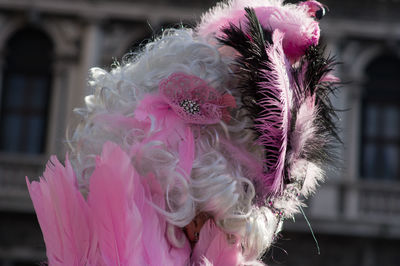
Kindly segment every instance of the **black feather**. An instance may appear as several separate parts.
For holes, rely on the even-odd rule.
[[[238,58],[236,60],[239,70],[238,74],[240,82],[239,83],[239,88],[243,105],[242,107],[248,111],[248,114],[253,120],[259,116],[261,112],[266,111],[257,104],[266,95],[262,95],[259,91],[259,86],[260,82],[266,81],[263,73],[270,70],[267,65],[268,59],[266,52],[266,47],[267,43],[272,43],[272,32],[263,29],[253,9],[249,8],[245,8],[246,16],[248,22],[243,29],[241,25],[237,26],[231,23],[227,28],[222,29],[224,35],[218,39],[220,43],[234,48],[239,54]],[[259,136],[260,134],[256,131]]]
[[[307,160],[318,163],[335,162],[335,157],[334,152],[337,142],[341,142],[338,133],[338,129],[336,125],[337,117],[336,111],[331,102],[330,95],[334,94],[339,84],[335,82],[326,82],[322,79],[333,70],[336,64],[335,58],[330,56],[325,57],[325,48],[321,45],[316,45],[308,48],[298,68],[293,69],[293,74],[296,85],[294,89],[297,98],[296,102],[301,102],[307,97],[315,95],[315,102],[318,112],[314,123],[316,127],[316,138],[307,143],[304,152],[304,156]]]

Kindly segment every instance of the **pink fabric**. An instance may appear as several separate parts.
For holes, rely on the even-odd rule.
[[[96,168],[91,178],[88,198],[86,202],[77,188],[76,181],[71,165],[67,158],[65,168],[53,157],[40,181],[31,184],[27,181],[28,187],[46,243],[49,265],[95,265],[185,265],[189,262],[190,248],[187,240],[184,247],[179,249],[170,245],[165,236],[166,226],[166,220],[150,205],[150,201],[163,208],[163,195],[159,195],[160,190],[156,189],[154,178],[148,177],[155,189],[150,189],[146,178],[139,176],[130,163],[130,157],[116,145],[111,143],[105,143],[101,156],[97,158]]]
[[[228,94],[222,95],[203,80],[196,76],[190,75],[183,73],[174,73],[167,78],[162,80],[159,85],[159,91],[170,108],[183,120],[188,123],[199,124],[213,124],[217,123],[224,118],[228,120],[230,119],[229,114],[225,112],[223,117],[223,111],[227,108],[236,106],[233,96]],[[187,111],[182,106],[182,102],[190,100],[198,109],[191,113]]]

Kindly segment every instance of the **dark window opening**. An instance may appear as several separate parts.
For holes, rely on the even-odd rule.
[[[42,31],[32,28],[25,28],[15,33],[9,40],[6,46],[5,55],[5,63],[3,66],[3,81],[1,91],[0,126],[0,152],[19,153],[38,154],[44,152],[45,146],[47,119],[50,94],[53,45],[51,41]]]
[[[393,55],[383,55],[374,60],[366,69],[366,75],[368,79],[363,93],[362,106],[361,163],[361,177],[369,179],[394,180],[400,180],[400,59]]]

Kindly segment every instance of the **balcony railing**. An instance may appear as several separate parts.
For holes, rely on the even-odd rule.
[[[378,237],[400,237],[400,182],[383,182],[378,180],[372,181],[356,180],[352,182],[341,182],[337,181],[329,181],[321,186],[318,190],[315,196],[308,201],[309,207],[305,210],[309,219],[316,231],[332,234],[343,234],[368,235]],[[295,230],[309,230],[304,219],[300,214],[295,224],[291,224],[287,227]]]
[[[378,181],[376,182],[361,183],[355,186],[358,193],[358,216],[366,218],[379,222],[396,222],[400,225],[400,183],[394,183],[379,184]]]

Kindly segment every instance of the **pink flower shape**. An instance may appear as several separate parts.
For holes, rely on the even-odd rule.
[[[202,79],[196,76],[190,75],[180,72],[172,74],[167,78],[160,81],[159,86],[159,92],[164,99],[179,117],[186,122],[194,124],[213,124],[218,123],[221,119],[227,122],[230,120],[230,116],[228,108],[232,108],[236,107],[235,98],[229,94],[221,94],[210,86]]]

